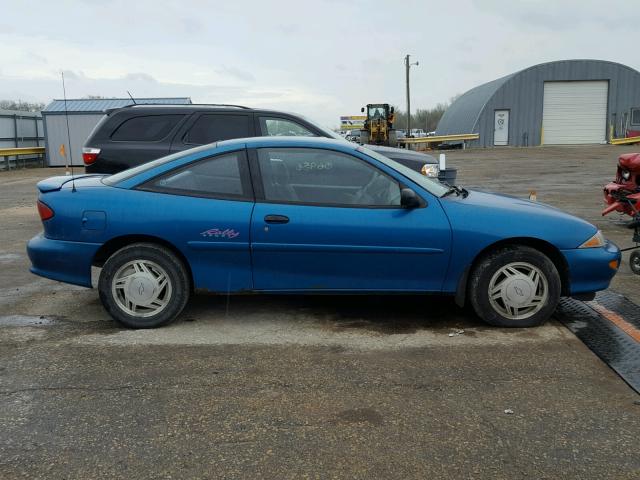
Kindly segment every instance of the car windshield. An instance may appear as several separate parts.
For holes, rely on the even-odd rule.
[[[450,187],[446,186],[435,180],[427,177],[391,159],[362,146],[360,146],[356,150],[387,165],[397,171],[401,174],[422,187],[434,195],[441,197],[449,191]]]
[[[185,155],[185,151],[180,151],[175,153],[137,166],[107,177],[101,181],[105,184],[111,186],[115,185],[134,176],[163,164],[170,162]],[[217,144],[210,144],[197,147],[189,150],[189,153],[196,153],[202,150],[208,150],[217,145]]]
[[[368,110],[368,117],[371,118],[385,118],[384,109],[383,107],[369,107]]]

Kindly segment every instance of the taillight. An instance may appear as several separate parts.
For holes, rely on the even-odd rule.
[[[39,200],[37,202],[37,207],[40,217],[42,221],[48,220],[54,216],[54,211],[47,205],[43,202]]]
[[[82,150],[83,162],[84,160],[85,165],[89,165],[95,162],[97,159],[102,149],[89,147],[84,147]]]

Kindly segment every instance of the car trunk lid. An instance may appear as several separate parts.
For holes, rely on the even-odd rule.
[[[41,193],[45,193],[59,190],[66,184],[73,182],[76,187],[83,186],[88,186],[103,185],[99,180],[106,175],[100,174],[81,174],[83,175],[67,176],[58,176],[47,178],[37,183],[37,188]]]

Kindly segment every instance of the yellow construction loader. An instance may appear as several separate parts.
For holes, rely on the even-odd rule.
[[[385,145],[395,147],[397,144],[397,137],[396,132],[393,128],[393,124],[395,119],[394,107],[390,107],[389,104],[369,104],[360,111],[366,114],[366,119],[364,123],[364,127],[361,131],[360,138],[360,143],[365,144]]]

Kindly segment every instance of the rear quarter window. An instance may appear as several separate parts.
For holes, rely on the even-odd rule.
[[[187,196],[219,198],[226,199],[251,199],[246,154],[243,150],[228,153],[204,159],[169,172],[149,181],[139,188],[143,190]]]
[[[167,115],[153,115],[134,117],[126,120],[118,126],[111,136],[111,139],[115,141],[132,141],[149,142],[158,141],[164,139],[171,131],[185,116],[181,114],[169,114]]]
[[[185,137],[184,143],[201,145],[224,140],[248,137],[250,136],[250,117],[246,115],[211,114],[200,116],[193,125]]]

